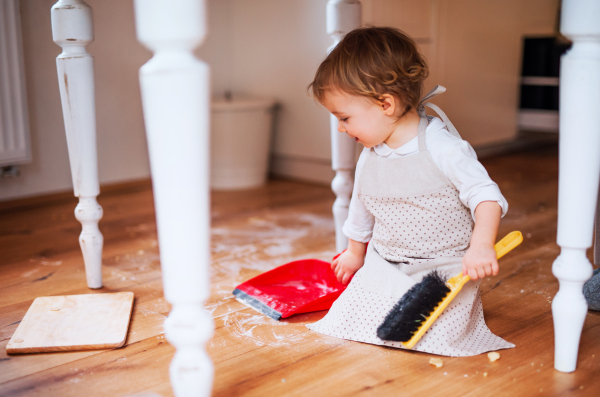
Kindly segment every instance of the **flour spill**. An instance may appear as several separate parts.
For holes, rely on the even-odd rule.
[[[303,324],[293,324],[283,321],[278,322],[263,315],[243,312],[235,312],[222,317],[224,324],[235,337],[254,343],[260,346],[288,346],[304,340],[306,333],[306,329]]]
[[[28,259],[31,264],[32,263],[45,266],[61,266],[64,262],[60,260],[49,260],[43,257],[39,258]],[[39,271],[41,267],[37,267],[20,275],[22,276],[20,277],[27,278],[33,275]]]
[[[34,268],[34,269],[21,274],[21,277],[26,278],[30,277],[31,276],[38,272],[41,269],[37,268]]]
[[[151,310],[140,306],[136,309],[146,317],[149,315],[153,316],[157,315],[163,318],[166,318],[166,316],[158,312],[159,311]]]
[[[56,261],[48,260],[46,258],[42,257],[41,258],[37,258],[29,259],[29,262],[32,263],[38,263],[43,265],[58,266],[62,265],[64,263],[60,260]]]
[[[212,229],[211,250],[213,254],[213,274],[223,274],[237,281],[238,276],[243,269],[263,272],[293,260],[306,259],[307,253],[300,255],[295,253],[301,246],[300,242],[304,238],[314,238],[320,234],[325,238],[331,238],[333,246],[334,226],[331,217],[302,213],[283,216],[270,215],[262,217],[249,218],[246,225],[240,226],[236,224],[236,228],[216,227]],[[334,251],[318,253],[322,259],[330,260],[335,253]]]
[[[146,232],[152,232],[156,231],[156,227],[154,223],[144,223],[136,226],[130,227],[126,227],[125,230],[127,232],[139,233]]]

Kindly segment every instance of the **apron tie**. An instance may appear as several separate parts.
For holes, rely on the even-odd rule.
[[[426,94],[421,100],[418,107],[417,106],[417,111],[420,117],[426,117],[425,106],[430,108],[436,112],[442,119],[446,125],[450,133],[460,139],[462,139],[460,135],[445,113],[436,105],[426,101],[446,91],[446,88],[440,85],[436,85],[433,90]]]

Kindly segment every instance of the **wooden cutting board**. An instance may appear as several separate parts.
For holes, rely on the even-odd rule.
[[[75,295],[64,296],[42,297],[35,299],[8,344],[6,350],[8,354],[102,349],[121,347],[125,343],[132,310],[134,296],[133,292]]]

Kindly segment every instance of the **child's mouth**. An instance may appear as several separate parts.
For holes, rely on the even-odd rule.
[[[357,141],[359,141],[358,137],[355,137],[355,141],[359,142]]]

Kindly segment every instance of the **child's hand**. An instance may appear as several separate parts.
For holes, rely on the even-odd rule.
[[[497,255],[493,245],[472,245],[467,251],[462,261],[462,271],[463,275],[469,275],[472,280],[476,280],[479,278],[484,278],[485,276],[498,275],[499,267],[497,259]]]
[[[353,275],[363,266],[364,262],[364,254],[360,255],[354,254],[349,248],[336,259],[332,261],[331,267],[335,274],[338,281],[343,284],[347,284]]]
[[[499,270],[497,255],[494,248],[494,244],[501,216],[501,208],[496,201],[483,201],[477,205],[475,211],[476,221],[471,240],[471,245],[462,260],[462,269],[463,275],[468,275],[473,281],[483,277],[497,274]]]

